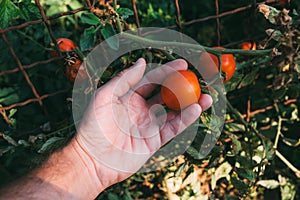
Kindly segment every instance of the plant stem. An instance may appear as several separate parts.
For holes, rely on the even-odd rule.
[[[43,49],[47,50],[48,51],[54,50],[53,49],[44,47],[44,46],[37,42],[36,39],[33,38],[29,36],[23,32],[19,30],[17,30],[18,33],[31,41],[35,44]]]
[[[119,17],[118,13],[116,12],[117,6],[117,0],[113,0],[113,6],[116,16],[115,20],[116,19],[117,28],[119,33],[122,33],[123,31],[123,30]]]
[[[179,42],[159,41],[149,39],[135,35],[124,32],[122,32],[120,36],[126,39],[129,39],[149,46],[153,46],[166,47],[166,46],[171,47],[177,47],[188,48],[196,50],[199,50],[200,52],[204,50],[208,52],[216,55],[229,54],[236,54],[255,55],[263,55],[268,54],[273,51],[271,50],[273,49],[259,50],[250,50],[230,49],[219,49],[211,47],[202,46],[198,44],[194,44]]]
[[[281,135],[281,131],[282,121],[283,121],[281,117],[282,116],[278,116],[278,123],[276,136],[275,141],[273,147],[275,149],[277,149],[278,144],[280,135]]]
[[[291,170],[295,173],[298,178],[300,178],[300,170],[298,169],[289,162],[278,150],[275,150],[275,153],[278,158],[288,166],[290,170]]]

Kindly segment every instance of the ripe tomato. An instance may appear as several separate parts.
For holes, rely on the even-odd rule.
[[[69,60],[68,60],[66,64],[66,77],[67,77],[69,81],[74,82],[77,76],[81,80],[83,80],[87,78],[87,75],[84,68],[82,66],[81,68],[82,61],[78,58],[73,58]]]
[[[211,76],[215,74],[216,74],[217,69],[215,68],[219,66],[219,64],[218,57],[215,55],[210,53],[206,53],[206,54],[202,54],[200,57],[200,65],[204,65],[208,63],[208,66],[200,66],[200,73],[203,75],[202,71],[207,71],[207,69],[211,69],[211,73],[209,73],[208,77],[203,77],[206,78],[209,80],[212,80]],[[223,54],[221,55],[222,67],[222,75],[224,75],[223,83],[225,83],[229,81],[232,77],[235,71],[236,67],[236,63],[233,55],[231,54]],[[206,61],[209,59],[202,57],[205,56],[207,57],[207,54],[210,56],[214,63],[214,67],[212,62],[209,63]],[[223,47],[218,47],[220,46],[214,48],[222,49],[226,49]],[[203,70],[204,67],[206,68],[206,69]],[[204,59],[204,63],[203,61]]]
[[[77,47],[75,43],[71,40],[67,38],[59,38],[56,40],[56,44],[57,43],[60,50],[61,51],[65,52],[70,51],[74,51],[76,48]]]
[[[192,104],[197,102],[198,101],[200,97],[201,91],[197,76],[191,71],[187,70],[180,70],[175,72],[174,72],[167,77],[164,81],[161,90],[161,97],[164,103],[170,108],[174,110],[179,110],[183,109]]]
[[[77,47],[75,43],[71,40],[67,38],[58,38],[56,41],[57,44],[59,49],[61,50],[59,51],[66,52],[70,52],[74,51]],[[53,50],[53,51],[50,52],[51,57],[57,57],[59,56],[58,52]]]
[[[244,50],[256,50],[256,46],[257,47],[255,42],[244,42],[242,43],[240,48]]]

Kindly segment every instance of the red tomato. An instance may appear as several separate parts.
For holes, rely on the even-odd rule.
[[[57,44],[60,50],[60,51],[65,52],[70,52],[74,51],[77,47],[75,43],[71,40],[67,38],[58,38],[56,41]],[[53,51],[50,52],[51,57],[57,57],[59,56],[58,52],[53,50]]]
[[[191,71],[187,70],[180,70],[178,71],[173,73],[168,76],[164,81],[161,90],[161,96],[164,103],[170,108],[174,110],[180,110],[186,108],[186,107],[195,103],[198,102],[198,101],[200,97],[201,91],[197,76]]]
[[[244,42],[242,43],[240,48],[244,50],[256,50],[256,46],[257,47],[255,42]]]
[[[198,68],[199,71],[202,77],[207,81],[211,81],[215,78],[218,73],[218,67],[219,65],[218,58],[216,55],[209,53],[205,52],[200,55],[199,60],[200,64]],[[234,74],[236,67],[236,62],[234,56],[231,54],[223,54],[221,55],[222,67],[222,74],[224,78],[223,83],[227,82],[231,79]],[[214,47],[221,49],[226,49],[222,47],[217,46],[219,47]]]
[[[63,51],[74,51],[76,48],[77,47],[73,41],[67,38],[59,38],[56,40],[56,44],[57,43],[60,50]]]

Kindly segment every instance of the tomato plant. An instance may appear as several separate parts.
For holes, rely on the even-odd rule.
[[[180,70],[178,71],[173,73],[168,76],[163,83],[161,90],[161,96],[164,103],[170,108],[174,110],[178,110],[183,109],[192,104],[197,102],[200,97],[201,91],[197,76],[191,71],[185,70]]]

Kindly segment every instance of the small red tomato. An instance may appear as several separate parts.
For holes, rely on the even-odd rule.
[[[201,75],[205,80],[209,82],[213,80],[216,76],[218,73],[218,68],[219,64],[218,57],[215,55],[210,53],[204,52],[200,55],[199,60],[199,64],[198,69]],[[229,81],[233,76],[236,68],[236,62],[234,56],[231,54],[222,54],[220,58],[222,63],[222,74],[224,78],[222,82],[225,83]],[[224,47],[217,46],[213,48],[224,49],[226,49]]]
[[[234,56],[231,54],[222,54],[221,57],[222,67],[221,65],[223,76],[224,74],[224,78],[223,82],[225,83],[229,81],[233,76],[236,68],[236,62]],[[216,55],[212,54],[210,54],[210,56],[214,62],[216,66],[220,66],[219,65],[218,57]],[[218,46],[214,48],[222,49],[226,49],[223,47]]]
[[[56,41],[57,44],[60,51],[63,52],[70,52],[74,51],[77,47],[75,43],[71,40],[67,38],[58,38]],[[50,53],[51,57],[58,57],[59,55],[57,51],[51,51]]]
[[[56,40],[56,44],[57,43],[60,50],[60,51],[64,51],[62,52],[66,51],[66,52],[70,51],[74,51],[76,48],[77,47],[75,43],[71,40],[67,38],[59,38]]]
[[[240,49],[247,50],[256,50],[256,46],[257,47],[255,42],[243,42],[241,45]]]
[[[161,92],[161,97],[164,103],[170,108],[174,110],[179,110],[183,109],[192,104],[198,102],[198,101],[200,97],[201,91],[197,76],[191,71],[187,70],[180,70],[175,72],[174,72],[168,76],[167,77],[164,81],[162,85]]]

